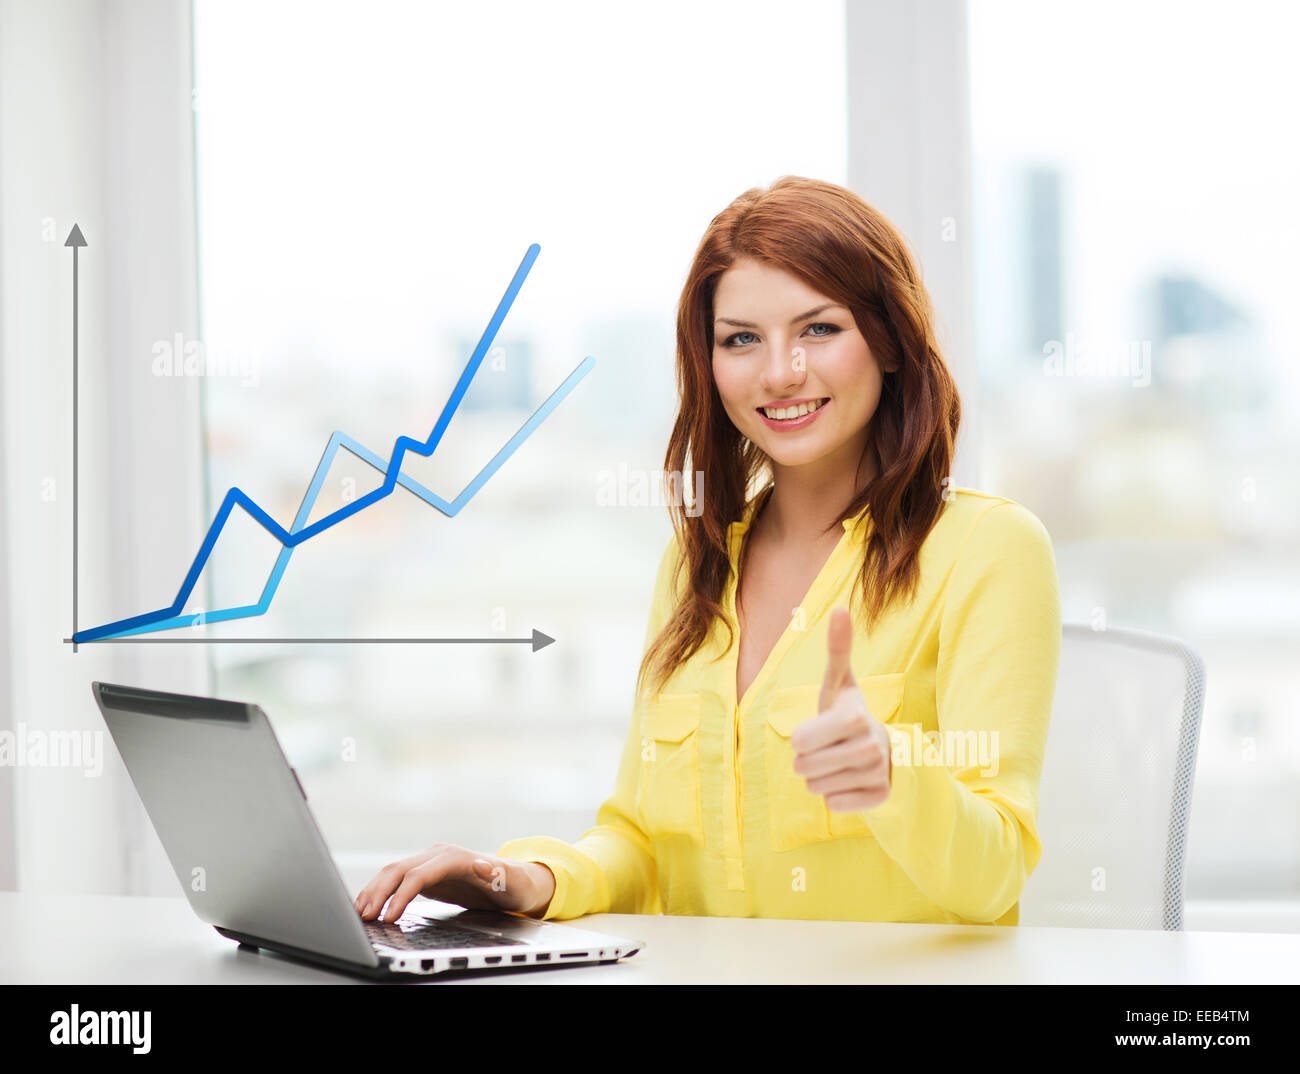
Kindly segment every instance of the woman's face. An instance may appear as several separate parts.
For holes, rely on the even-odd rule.
[[[883,373],[849,311],[782,269],[743,257],[719,277],[714,304],[713,374],[723,405],[738,430],[771,458],[775,468],[800,467],[818,463],[833,470],[842,466],[853,472],[869,438],[869,424],[880,398]],[[798,417],[792,407],[810,411]]]

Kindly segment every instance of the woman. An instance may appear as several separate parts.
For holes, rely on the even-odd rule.
[[[677,367],[680,407],[665,461],[669,474],[704,473],[691,510],[672,508],[673,534],[659,567],[632,719],[614,791],[575,845],[547,836],[512,840],[493,857],[442,843],[382,870],[356,898],[363,919],[394,920],[415,895],[555,920],[602,912],[1017,924],[1020,893],[1042,854],[1036,828],[1038,786],[1058,667],[1061,624],[1054,555],[1048,533],[1031,511],[1006,498],[952,485],[949,477],[960,412],[958,395],[936,344],[929,299],[901,236],[880,214],[849,190],[810,179],[786,176],[765,190],[749,189],[713,220],[696,253],[677,312]]]

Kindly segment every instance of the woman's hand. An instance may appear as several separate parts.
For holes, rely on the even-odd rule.
[[[436,843],[425,850],[381,869],[359,894],[353,903],[363,920],[396,921],[416,895],[477,909],[499,909],[541,918],[549,905],[555,890],[554,874],[542,863],[513,861],[475,852],[456,845]],[[379,917],[387,901],[389,910]]]
[[[809,792],[824,795],[828,808],[841,813],[877,807],[889,797],[892,773],[891,742],[887,727],[871,715],[851,670],[852,625],[848,609],[835,608],[828,629],[829,661],[819,700],[819,713],[797,726],[790,740],[795,751],[794,770],[805,779]]]

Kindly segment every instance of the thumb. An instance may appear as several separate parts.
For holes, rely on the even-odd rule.
[[[486,886],[491,890],[502,890],[504,885],[498,888],[497,880],[506,878],[506,871],[503,863],[490,861],[481,857],[474,860],[471,867],[476,879]]]
[[[819,711],[826,711],[834,701],[840,690],[854,682],[851,665],[852,627],[849,611],[844,606],[833,609],[828,628],[828,663],[819,701]]]

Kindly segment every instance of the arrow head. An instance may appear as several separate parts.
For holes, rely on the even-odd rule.
[[[64,245],[67,247],[85,247],[87,244],[78,225],[75,223]]]
[[[535,652],[553,643],[556,640],[535,629],[532,630],[532,651]]]

